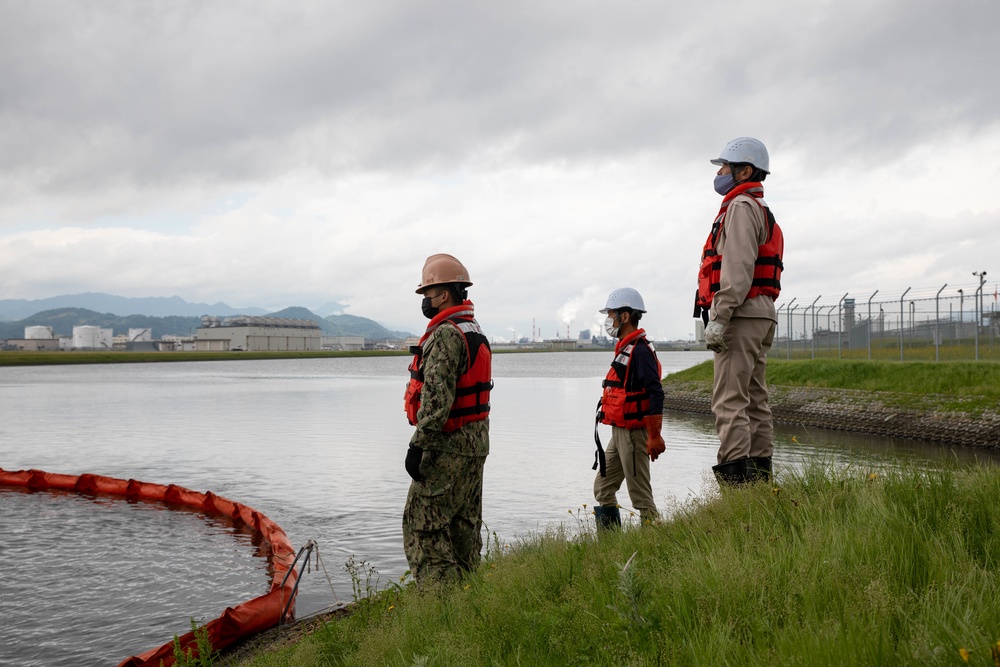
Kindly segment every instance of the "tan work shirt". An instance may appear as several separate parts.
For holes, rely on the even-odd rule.
[[[745,298],[751,287],[759,246],[767,241],[769,231],[766,216],[762,208],[749,195],[738,195],[729,205],[716,248],[722,256],[719,291],[714,294],[709,320],[718,322],[724,326],[733,318],[762,318],[777,321],[773,298],[765,295],[759,295],[751,299]]]

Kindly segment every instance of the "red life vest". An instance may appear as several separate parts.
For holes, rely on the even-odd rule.
[[[487,419],[490,408],[489,397],[493,385],[491,377],[491,349],[488,341],[474,317],[474,305],[467,299],[462,305],[447,309],[436,315],[430,322],[418,345],[410,348],[415,355],[409,367],[410,377],[404,397],[404,406],[409,423],[415,426],[420,405],[420,398],[424,380],[422,364],[423,345],[433,331],[442,325],[454,326],[464,336],[467,358],[466,371],[457,379],[455,397],[449,416],[442,428],[442,432],[452,432],[471,422]]]
[[[782,258],[783,252],[783,234],[775,219],[763,199],[763,188],[760,182],[751,182],[738,185],[724,197],[721,209],[713,223],[712,228],[704,247],[699,274],[695,306],[695,318],[710,309],[714,295],[720,288],[722,257],[715,249],[724,224],[729,204],[740,194],[746,194],[764,210],[768,224],[768,237],[765,243],[758,246],[757,256],[751,286],[744,298],[749,299],[763,294],[776,300],[780,293],[780,279],[783,268]]]
[[[635,388],[630,371],[633,352],[636,345],[646,345],[655,356],[658,372],[662,376],[662,369],[652,344],[647,340],[643,329],[638,329],[619,341],[616,346],[614,359],[602,385],[604,389],[600,414],[601,423],[632,429],[644,427],[644,417],[650,414],[650,393],[643,387]]]

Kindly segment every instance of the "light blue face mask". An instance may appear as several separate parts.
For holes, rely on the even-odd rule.
[[[717,193],[724,196],[730,192],[736,185],[735,180],[731,172],[730,173],[720,174],[716,174],[714,181],[714,188]]]

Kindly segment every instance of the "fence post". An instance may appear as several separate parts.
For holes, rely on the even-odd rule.
[[[846,293],[838,302],[837,308],[838,310],[838,359],[842,357],[842,337],[844,326],[841,307],[843,302],[850,293]],[[848,331],[850,331],[849,327]]]
[[[939,353],[940,343],[940,326],[939,303],[939,297],[942,291],[947,287],[947,282],[938,291],[935,297],[935,315],[936,313],[935,322],[935,361],[940,361]]]
[[[791,307],[797,299],[797,297],[787,304],[790,306],[788,312],[788,334],[787,357],[790,361],[791,357],[791,350],[793,334],[793,324],[792,315],[794,311],[798,306]]]
[[[900,298],[900,320],[899,324],[900,340],[900,361],[904,361],[904,325],[905,321],[904,318],[903,301],[906,294],[910,291],[911,287],[909,287],[904,292]]]
[[[776,342],[780,337],[780,311],[788,304],[782,304],[782,306],[778,307],[776,311],[776,320],[774,341]]]
[[[871,343],[872,316],[871,313],[871,304],[872,300],[877,294],[879,290],[876,290],[868,300],[868,315],[867,338],[867,343],[868,359],[872,360]]]
[[[964,322],[964,291],[960,287],[957,291],[960,297],[960,314],[958,330],[956,336],[959,347],[961,347],[962,333]]]
[[[981,282],[975,293],[976,309],[976,319],[974,327],[975,335],[975,360],[979,361],[979,347],[978,334],[980,323],[981,312],[980,311],[980,305],[981,293],[984,285]]]
[[[822,295],[820,295],[813,301],[810,307],[812,310],[813,318],[811,335],[810,336],[810,341],[811,355],[814,360],[815,358],[815,306],[816,302],[820,299]],[[804,317],[804,328],[805,326],[805,315]]]

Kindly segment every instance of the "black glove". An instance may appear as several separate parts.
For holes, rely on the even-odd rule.
[[[410,477],[417,482],[422,482],[424,479],[420,472],[420,464],[423,452],[422,448],[410,445],[405,460],[405,468]]]

